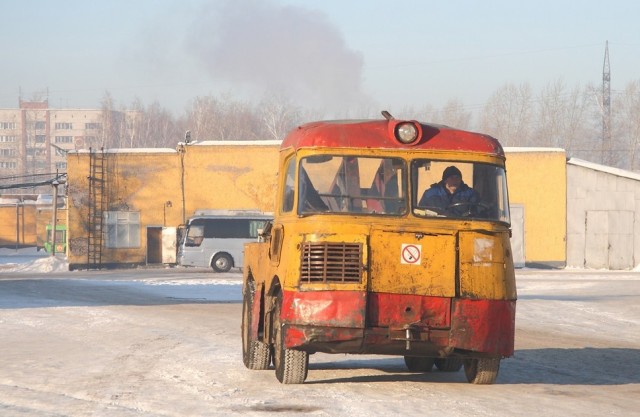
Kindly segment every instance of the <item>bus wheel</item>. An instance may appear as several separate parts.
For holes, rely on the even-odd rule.
[[[224,253],[220,253],[215,256],[212,261],[212,265],[211,265],[215,272],[227,272],[231,269],[233,262],[232,258],[228,254]]]
[[[404,360],[407,367],[410,371],[419,372],[430,372],[434,364],[434,358],[422,357],[408,356],[404,356]]]
[[[248,369],[259,370],[264,370],[268,369],[271,361],[270,354],[270,348],[267,344],[252,338],[251,333],[251,328],[253,319],[252,314],[253,299],[255,294],[252,287],[247,286],[243,299],[242,330],[242,340],[243,360],[244,364]]]
[[[463,359],[450,357],[451,358],[439,358],[435,360],[435,365],[439,371],[446,372],[458,372],[462,368],[463,364]]]
[[[276,299],[276,306],[273,312],[274,321],[273,324],[273,337],[274,345],[273,360],[275,368],[276,377],[282,384],[300,384],[304,382],[307,376],[309,356],[307,352],[284,348],[284,333],[282,330],[282,324],[280,319],[281,307],[281,298]]]
[[[468,382],[475,384],[493,384],[497,377],[499,369],[500,358],[473,358],[473,359],[464,359],[464,369]]]

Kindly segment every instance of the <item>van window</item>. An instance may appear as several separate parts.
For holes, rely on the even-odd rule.
[[[226,218],[224,219],[195,219],[188,225],[185,246],[201,246],[203,239],[257,239],[259,229],[263,229],[267,220],[237,219]]]

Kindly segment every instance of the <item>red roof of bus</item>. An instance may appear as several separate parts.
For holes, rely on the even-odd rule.
[[[456,129],[445,126],[419,123],[422,130],[422,136],[413,144],[403,144],[395,138],[388,124],[397,124],[405,121],[395,120],[378,120],[348,121],[330,121],[314,122],[303,125],[290,132],[282,142],[281,149],[292,147],[296,149],[311,147],[383,148],[388,149],[421,150],[445,150],[478,152],[500,156],[504,156],[504,152],[499,142],[491,136]]]

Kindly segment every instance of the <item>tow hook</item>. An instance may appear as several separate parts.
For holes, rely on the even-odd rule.
[[[411,331],[410,327],[407,326],[405,330],[406,332],[406,350],[410,350],[411,346]]]
[[[410,350],[411,348],[411,342],[417,340],[413,335],[412,332],[414,330],[420,330],[416,324],[417,323],[411,323],[403,326],[403,328],[405,331],[405,342],[406,350]]]
[[[405,341],[406,350],[411,350],[411,342],[420,340],[419,336],[420,332],[425,330],[425,328],[419,325],[420,322],[405,324],[402,328],[390,329],[390,333],[395,334],[395,337],[391,337],[391,340],[401,341]]]

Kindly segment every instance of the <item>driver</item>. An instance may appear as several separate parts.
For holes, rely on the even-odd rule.
[[[454,166],[449,166],[443,172],[442,179],[440,182],[432,184],[424,193],[419,203],[419,207],[423,207],[435,211],[439,214],[458,216],[465,216],[470,214],[472,207],[478,204],[480,200],[478,193],[462,181],[462,175],[460,170]]]

